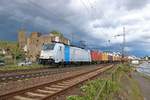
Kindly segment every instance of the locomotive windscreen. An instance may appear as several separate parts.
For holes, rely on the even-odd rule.
[[[53,50],[55,45],[55,43],[50,43],[52,44],[44,44],[42,48],[42,50]]]

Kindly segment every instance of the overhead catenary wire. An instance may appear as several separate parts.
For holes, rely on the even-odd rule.
[[[41,14],[46,16],[45,17],[46,19],[50,19],[48,18],[50,17],[55,20],[57,20],[58,24],[59,23],[63,22],[64,23],[68,26],[70,27],[71,26],[74,28],[79,29],[76,25],[72,23],[68,20],[67,20],[64,18],[60,18],[56,13],[51,11],[50,14],[46,12],[49,12],[49,10],[42,6],[38,3],[35,3],[31,0],[30,1],[30,5],[32,5],[37,9],[41,10],[41,7],[44,11],[45,9],[45,11],[39,13],[43,13]],[[89,6],[86,4],[90,3],[89,4],[93,10],[94,6],[92,6],[92,3],[90,1],[80,0],[82,4],[85,8],[88,14],[91,14]],[[77,38],[77,35],[78,34],[74,34],[74,35],[69,34],[67,35],[71,35],[71,37],[74,38],[72,36],[74,36],[76,35]],[[93,16],[92,14],[91,16]],[[78,37],[80,37],[79,35]]]
[[[88,7],[84,1],[82,0],[80,0],[83,5],[85,8],[88,14],[90,14],[90,11]]]
[[[92,4],[90,0],[87,0],[87,2],[89,5],[91,9],[91,13],[92,17],[96,18],[97,12],[96,6],[94,4],[93,6],[93,2]]]
[[[52,19],[57,20],[57,22],[61,23],[60,22],[62,22],[65,23],[66,25],[70,27],[71,26],[77,29],[78,29],[77,26],[70,22],[64,19],[64,18],[60,18],[55,12],[50,12],[50,14],[46,12],[48,12],[48,9],[47,9],[38,4],[38,3],[34,3],[32,0],[29,0],[30,1],[30,5],[34,6],[36,9],[39,9],[39,10],[44,9],[45,10],[45,12],[41,12],[42,13],[42,15],[45,15],[45,17],[46,19],[49,19],[50,16]],[[68,35],[71,35],[72,38],[72,34],[68,34]],[[77,35],[76,36],[77,37]],[[52,10],[52,9],[51,9]],[[75,36],[75,35],[74,35]],[[78,37],[79,37],[79,36]],[[79,38],[78,39],[79,39]]]

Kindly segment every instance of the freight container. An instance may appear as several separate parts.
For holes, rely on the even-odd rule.
[[[98,51],[91,51],[91,58],[93,62],[97,62],[98,60]]]
[[[98,61],[101,62],[102,60],[102,52],[99,51],[98,54]]]
[[[118,60],[120,63],[121,59],[120,54],[118,57]]]
[[[113,57],[113,63],[115,60],[115,55],[113,53],[112,59]]]
[[[113,61],[113,57],[112,54],[109,53],[108,56],[108,61],[111,62]]]
[[[105,61],[108,62],[108,53],[105,53]]]
[[[118,55],[116,55],[116,61],[118,61]]]
[[[102,60],[104,63],[105,59],[105,55],[103,51],[102,56]]]
[[[117,55],[115,55],[115,61],[117,61]]]
[[[113,58],[114,63],[117,59],[116,55],[114,53]]]
[[[105,52],[103,52],[102,55],[102,60],[103,62],[107,62],[108,60],[108,54]]]
[[[102,60],[102,53],[99,51],[91,51],[91,58],[93,62],[101,62]]]

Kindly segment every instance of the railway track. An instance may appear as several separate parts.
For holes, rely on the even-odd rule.
[[[9,74],[12,73],[10,74],[16,73],[29,72],[32,70],[32,71],[36,71],[48,69],[50,68],[47,66],[45,67],[37,68],[31,69],[27,69],[13,70],[6,70],[4,71],[0,70],[0,76],[4,74]],[[19,67],[21,67],[20,65]]]
[[[10,81],[14,81],[27,79],[32,78],[44,76],[55,74],[61,73],[74,71],[77,70],[83,70],[81,69],[86,68],[82,66],[80,67],[74,67],[60,68],[55,68],[49,69],[51,68],[45,68],[44,70],[44,68],[40,70],[41,69],[34,70],[36,69],[30,70],[25,71],[25,70],[19,72],[15,71],[17,72],[14,71],[9,73],[1,73],[0,76],[0,83],[6,83]],[[87,68],[90,67],[89,65]]]
[[[105,71],[113,67],[112,66],[111,64],[110,66],[108,66],[97,68],[93,70],[92,70],[82,73],[69,77],[59,80],[51,82],[47,84],[42,84],[44,85],[37,86],[30,88],[24,90],[18,91],[11,93],[3,95],[0,98],[0,100],[52,100],[49,98],[51,98],[58,95],[58,94],[67,90],[85,81],[95,77]]]
[[[54,70],[58,69],[58,67],[54,66],[43,66],[43,67],[31,69],[27,69],[13,70],[8,70],[4,71],[0,70],[0,77],[3,76],[13,75],[25,73],[35,72],[47,70],[51,69]],[[59,69],[64,69],[72,67],[70,66],[66,67],[63,67]],[[19,67],[21,67],[20,65]],[[78,67],[80,67],[79,65]]]
[[[35,71],[33,72],[44,70],[53,69],[55,69],[53,70],[58,69],[58,67],[51,65],[47,66],[45,66],[38,68],[31,69],[27,69],[13,70],[6,70],[4,71],[0,70],[0,76],[8,75],[12,74],[16,74],[17,72],[17,74],[24,73],[32,72]],[[68,67],[66,64],[66,67],[61,67],[63,68],[61,69],[66,68],[75,67],[70,65]],[[82,66],[80,65],[78,66],[76,67],[78,67]],[[21,67],[20,65],[19,67]]]

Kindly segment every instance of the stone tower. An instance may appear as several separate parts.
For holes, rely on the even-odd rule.
[[[25,31],[24,30],[20,30],[18,34],[18,38],[19,48],[22,49],[25,47],[26,43],[26,38]]]

